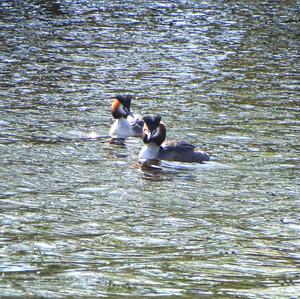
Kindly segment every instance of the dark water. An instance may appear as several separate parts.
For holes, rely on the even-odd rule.
[[[0,156],[0,297],[53,298],[78,297],[139,298],[143,296],[200,298],[300,298],[300,270],[299,105],[300,76],[299,63],[299,1],[125,1],[12,1],[2,0],[0,4]],[[167,126],[169,139],[185,140],[200,146],[211,154],[212,162],[204,165],[163,163],[160,169],[141,169],[136,161],[143,142],[136,138],[130,138],[123,147],[105,142],[112,120],[110,112],[111,99],[116,93],[134,94],[133,110],[140,114],[160,112]]]

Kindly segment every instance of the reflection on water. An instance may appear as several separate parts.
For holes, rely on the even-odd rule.
[[[5,1],[0,2],[0,96],[0,207],[1,211],[0,246],[1,297],[85,297],[115,296],[119,297],[168,296],[223,298],[297,298],[300,292],[299,241],[299,43],[298,38],[299,8],[294,1],[273,2],[169,1],[156,2],[150,1],[102,2],[90,0],[74,1]],[[143,142],[138,138],[130,138],[122,145],[110,143],[108,133],[112,120],[110,109],[112,97],[118,93],[135,95],[131,110],[140,114],[160,112],[168,128],[168,139],[183,140],[199,146],[210,154],[211,162],[199,165],[169,162],[143,167],[136,161]]]

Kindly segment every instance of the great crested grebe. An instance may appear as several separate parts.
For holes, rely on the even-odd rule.
[[[128,95],[124,96],[120,95],[117,95],[114,100],[111,107],[111,111],[113,116],[116,120],[113,124],[108,134],[113,138],[117,138],[123,139],[127,138],[131,136],[138,137],[142,137],[143,127],[144,121],[137,116],[135,116],[131,113],[130,108],[131,104],[132,96]]]
[[[184,162],[195,162],[200,163],[204,161],[209,161],[210,159],[208,154],[201,151],[193,145],[183,141],[179,142],[173,141],[162,144],[164,142],[166,135],[166,129],[165,125],[161,121],[161,117],[158,115],[153,117],[148,115],[143,118],[144,122],[143,133],[142,140],[143,138],[144,145],[142,149],[139,154],[138,158],[140,162],[147,160],[164,160]]]

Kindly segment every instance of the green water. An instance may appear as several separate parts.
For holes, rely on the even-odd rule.
[[[182,297],[187,298],[300,298],[300,269],[299,104],[299,1],[168,1],[61,1],[59,6],[52,1],[5,1],[0,2],[0,211],[0,298],[100,298]],[[202,165],[163,162],[159,169],[142,169],[136,161],[143,142],[137,138],[129,138],[124,146],[109,144],[106,137],[113,120],[109,110],[113,96],[118,93],[135,95],[131,110],[139,114],[160,112],[167,127],[168,139],[184,140],[199,146],[210,154],[212,162]]]

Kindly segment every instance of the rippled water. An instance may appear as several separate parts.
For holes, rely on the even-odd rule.
[[[139,298],[143,296],[200,298],[298,298],[300,293],[299,107],[299,2],[294,1],[128,1],[36,1],[12,1],[2,0],[0,4],[0,94],[0,213],[0,297],[76,297],[122,297]],[[117,93],[134,94],[133,110],[140,114],[160,112],[167,126],[169,139],[185,140],[198,145],[211,154],[212,162],[202,165],[165,162],[155,169],[141,169],[136,160],[143,142],[137,138],[130,138],[124,147],[107,143],[108,131],[112,122],[110,111],[112,97]]]

